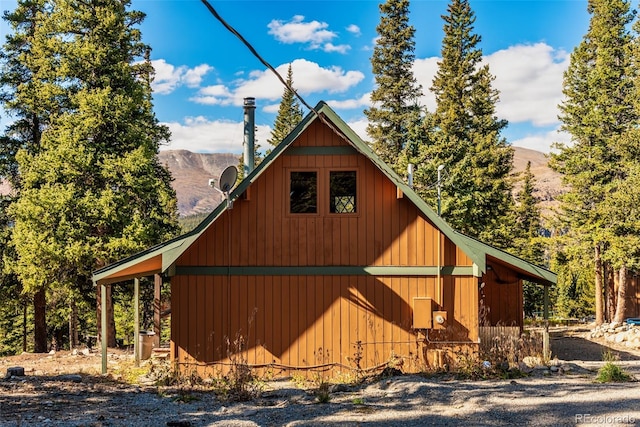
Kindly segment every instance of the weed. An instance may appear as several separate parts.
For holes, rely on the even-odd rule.
[[[331,400],[330,391],[330,385],[325,376],[327,369],[322,369],[319,371],[314,373],[313,382],[316,387],[314,393],[319,403],[327,403]],[[330,359],[330,355],[329,350],[324,350],[320,346],[314,354],[316,361],[318,365],[326,365]]]
[[[631,376],[620,367],[612,362],[608,361],[599,369],[596,381],[601,383],[616,382],[627,382],[632,380]]]
[[[200,398],[184,390],[180,390],[178,394],[174,399],[173,397],[173,401],[183,403],[189,403],[193,401],[198,401],[201,399]]]
[[[314,392],[315,396],[319,403],[328,403],[331,399],[330,388],[330,384],[326,382],[322,382]]]
[[[232,343],[227,337],[228,356],[231,364],[228,374],[224,378],[228,387],[226,395],[231,399],[237,401],[244,401],[251,400],[259,394],[260,388],[248,363],[246,352],[246,342],[243,336],[239,332]]]
[[[365,401],[364,398],[360,397],[359,397],[352,399],[352,403],[355,405],[365,405]]]

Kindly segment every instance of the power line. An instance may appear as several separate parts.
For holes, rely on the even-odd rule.
[[[234,28],[224,20],[221,16],[209,2],[208,0],[201,0],[210,12],[224,27],[238,38],[260,62],[275,74],[282,84],[289,90],[293,92],[296,97],[300,100],[302,104],[319,116],[318,112],[312,107],[299,95],[295,89],[288,84],[273,66],[268,63],[246,39]]]
[[[210,12],[225,28],[239,39],[262,64],[275,74],[281,83],[297,97],[304,106],[314,113],[317,118],[324,124],[330,128],[333,132],[348,143],[351,144],[347,137],[341,132],[330,122],[313,107],[308,104],[297,92],[292,86],[288,84],[285,80],[272,65],[265,60],[257,51],[238,31],[225,21],[222,17],[209,2],[208,0],[201,0]]]

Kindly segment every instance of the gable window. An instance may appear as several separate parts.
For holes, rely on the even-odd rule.
[[[313,171],[292,171],[290,177],[290,213],[317,213],[317,172]]]
[[[355,171],[330,171],[330,213],[356,213],[356,194],[357,184]]]

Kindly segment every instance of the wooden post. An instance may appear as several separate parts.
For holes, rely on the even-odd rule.
[[[551,356],[549,334],[549,287],[546,283],[544,286],[544,292],[543,315],[544,321],[543,344],[543,357],[545,361],[549,360]]]
[[[154,313],[153,317],[154,329],[154,347],[159,349],[161,338],[161,291],[163,280],[161,274],[154,274],[154,298],[153,305]]]
[[[139,304],[139,279],[135,277],[134,282],[134,354],[135,366],[139,368],[140,362],[140,324],[139,319],[140,321]]]
[[[107,285],[102,284],[101,287],[101,343],[102,365],[102,374],[105,375],[107,374],[107,310],[106,306],[107,294]]]

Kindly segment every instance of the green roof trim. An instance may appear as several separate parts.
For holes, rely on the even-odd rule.
[[[231,202],[239,198],[284,151],[316,120],[321,120],[329,125],[360,153],[372,161],[403,193],[439,230],[466,254],[478,268],[478,273],[484,273],[487,269],[487,255],[508,263],[530,275],[528,278],[546,284],[556,284],[558,275],[548,270],[532,264],[506,252],[455,231],[412,189],[387,165],[374,153],[367,143],[360,138],[326,103],[321,101],[294,129],[251,173],[233,189],[229,196]],[[167,272],[179,257],[227,208],[227,203],[223,202],[196,227],[184,235],[112,264],[94,272],[93,281],[97,282],[137,263],[162,254],[162,271]],[[290,150],[296,153],[296,147]]]

